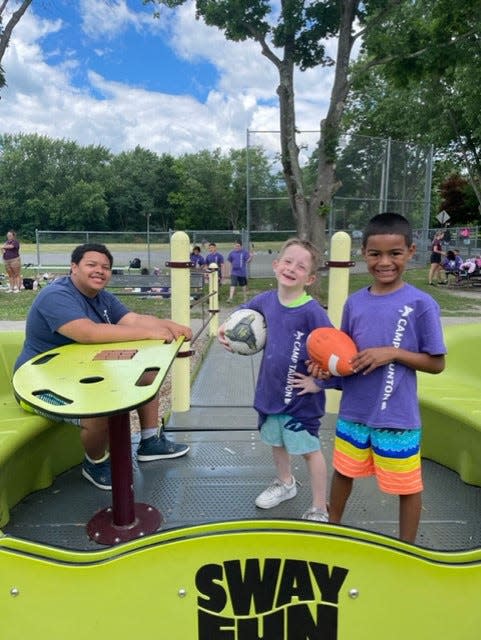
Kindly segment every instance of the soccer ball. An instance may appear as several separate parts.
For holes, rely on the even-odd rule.
[[[313,330],[309,335],[306,344],[308,354],[310,359],[317,364],[324,370],[336,376],[344,376],[353,374],[353,368],[349,361],[357,352],[357,347],[349,335],[333,327],[321,327]]]
[[[263,315],[256,311],[251,309],[239,309],[231,314],[224,324],[225,334],[225,338],[233,352],[242,355],[252,355],[260,351],[264,348],[266,340],[266,324]]]

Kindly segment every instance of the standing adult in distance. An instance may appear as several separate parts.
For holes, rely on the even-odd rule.
[[[227,260],[231,265],[229,297],[227,301],[228,303],[232,303],[235,292],[237,286],[241,287],[244,303],[247,299],[248,264],[249,264],[252,258],[252,254],[244,248],[240,239],[234,243],[234,248],[228,255]]]
[[[9,287],[8,292],[19,293],[22,287],[21,270],[21,261],[19,251],[20,249],[20,245],[17,239],[15,231],[9,230],[6,235],[6,240],[2,247],[3,257],[5,268],[9,282]]]

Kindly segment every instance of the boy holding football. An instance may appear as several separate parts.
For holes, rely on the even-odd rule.
[[[355,373],[342,379],[342,396],[336,430],[333,461],[334,470],[330,496],[330,523],[340,523],[355,478],[374,475],[382,492],[399,495],[399,538],[414,544],[419,523],[421,510],[422,482],[420,453],[421,423],[417,397],[416,370],[436,374],[444,370],[446,349],[443,340],[439,306],[429,295],[403,281],[403,273],[415,250],[410,225],[404,217],[395,213],[385,213],[373,216],[363,233],[362,252],[373,281],[371,285],[356,292],[347,299],[340,327],[356,342],[358,353],[351,361]]]
[[[314,282],[320,263],[320,255],[316,248],[309,242],[294,238],[284,244],[273,266],[278,285],[276,290],[267,291],[256,296],[242,306],[259,312],[266,318],[267,336],[255,392],[254,407],[259,414],[260,439],[272,447],[277,476],[271,485],[256,497],[256,504],[259,508],[268,509],[296,496],[297,490],[296,482],[291,469],[290,454],[301,454],[306,461],[309,472],[312,492],[312,506],[303,514],[302,519],[324,522],[328,520],[326,501],[327,470],[319,439],[320,418],[324,415],[325,397],[322,381],[308,374],[306,364],[307,357],[306,338],[313,329],[322,326],[332,326],[324,310],[319,303],[306,293],[305,288]],[[229,350],[224,324],[218,330],[219,341]]]

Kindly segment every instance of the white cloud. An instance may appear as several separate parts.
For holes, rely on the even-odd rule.
[[[161,37],[160,30],[169,26],[170,43],[179,56],[194,62],[207,61],[216,67],[219,77],[217,85],[209,91],[204,103],[191,96],[171,95],[116,82],[87,69],[88,86],[80,90],[72,82],[72,73],[86,65],[72,49],[59,65],[54,66],[52,54],[48,56],[42,51],[42,37],[62,30],[61,20],[41,20],[31,12],[27,13],[17,27],[4,60],[8,86],[2,93],[0,104],[0,133],[36,132],[55,138],[69,138],[84,144],[100,144],[115,152],[131,149],[138,145],[160,153],[165,152],[176,154],[220,147],[225,149],[245,146],[246,129],[277,131],[279,127],[276,90],[278,81],[276,68],[260,53],[258,44],[249,41],[238,43],[227,42],[220,31],[196,20],[191,6],[183,5],[161,22],[153,20],[150,13],[132,11],[124,0],[106,3],[95,0],[80,0],[83,30],[97,42],[102,39],[113,49],[115,36],[129,28],[157,30],[155,37]],[[298,127],[302,129],[318,128],[330,94],[330,73],[317,69],[296,76]]]
[[[93,39],[113,39],[132,27],[139,31],[145,28],[150,28],[154,30],[162,28],[162,24],[160,20],[153,20],[151,12],[134,11],[130,8],[125,0],[114,0],[99,2],[99,0],[79,0],[79,10],[81,17],[81,27],[85,34]]]

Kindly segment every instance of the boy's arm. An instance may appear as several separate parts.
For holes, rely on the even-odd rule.
[[[377,368],[393,362],[397,362],[415,370],[434,374],[441,373],[445,367],[445,358],[443,354],[437,355],[431,355],[427,353],[414,352],[399,348],[388,346],[386,347],[378,347],[365,349],[359,352],[352,360],[352,363],[355,373],[362,372],[364,376]]]

